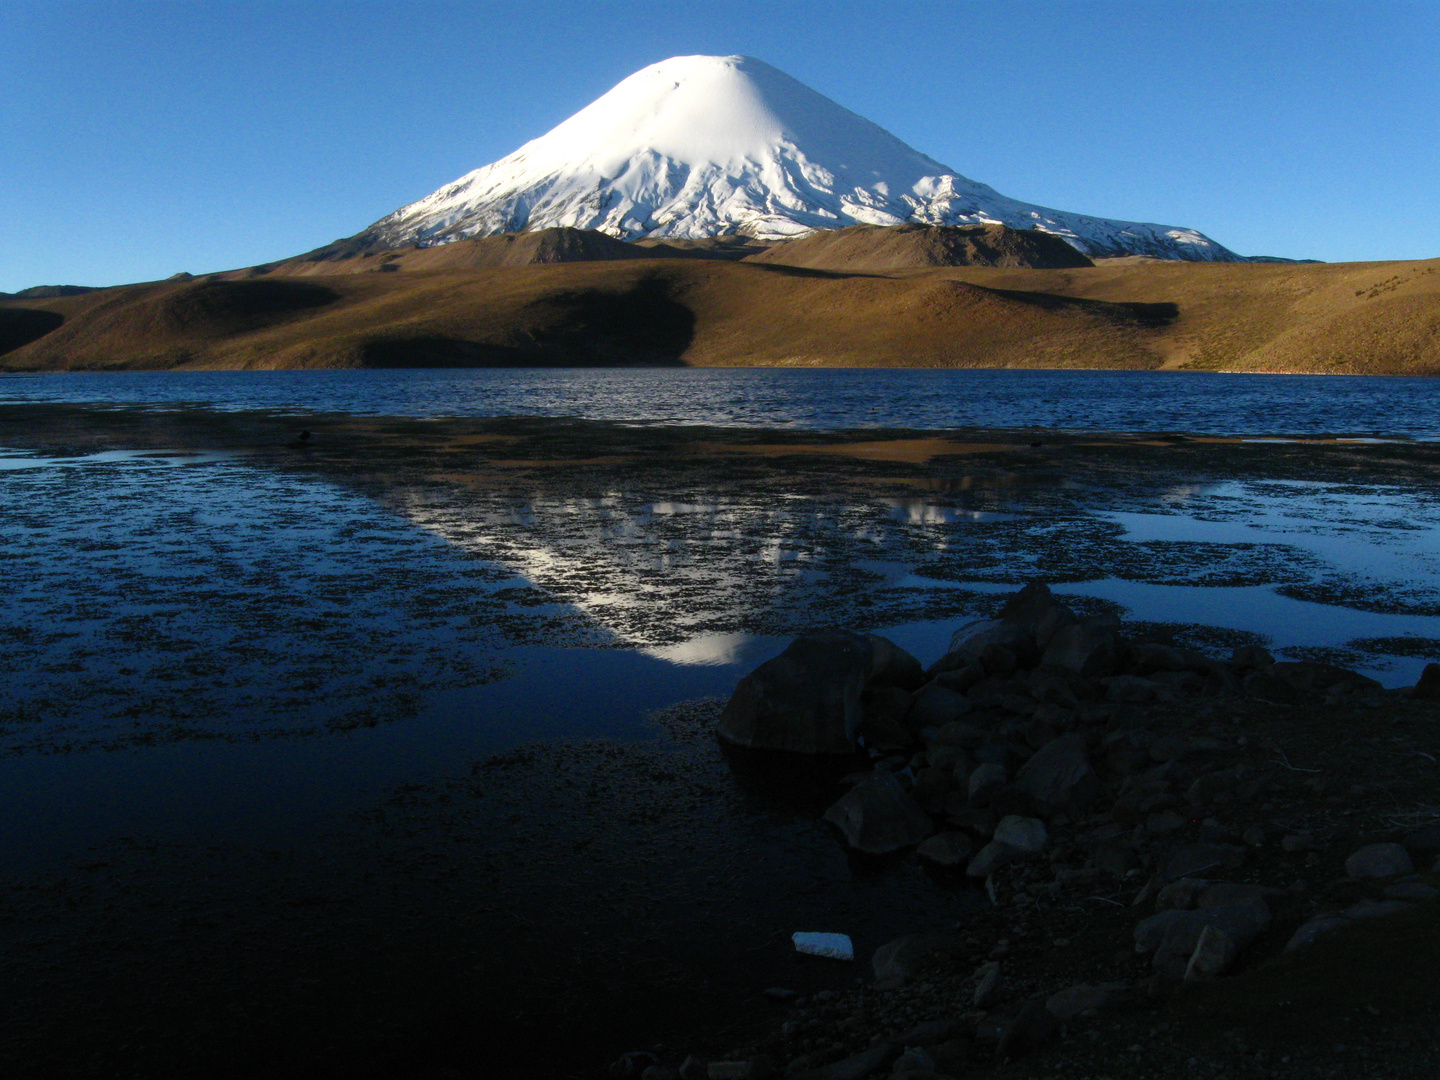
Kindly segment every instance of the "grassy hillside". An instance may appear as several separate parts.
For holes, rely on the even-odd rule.
[[[668,258],[498,266],[474,266],[481,253],[455,245],[335,264],[291,261],[269,270],[101,290],[76,296],[0,300],[0,370],[524,365],[869,366],[1181,368],[1208,370],[1440,374],[1440,260],[1349,264],[1210,264],[1121,259],[1067,270],[955,267],[875,273],[839,272],[758,263]]]

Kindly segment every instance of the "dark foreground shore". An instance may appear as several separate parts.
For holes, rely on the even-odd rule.
[[[978,881],[939,872],[914,857],[856,860],[820,817],[844,790],[839,773],[753,770],[725,754],[710,733],[720,699],[678,703],[646,721],[647,739],[564,738],[514,746],[432,769],[290,843],[113,838],[98,849],[7,875],[0,897],[0,975],[8,1002],[0,1055],[12,1076],[601,1076],[634,1051],[621,1071],[769,1057],[779,1067],[826,1068],[939,1019],[969,1044],[949,1075],[1431,1076],[1438,959],[1433,903],[1324,937],[1303,953],[1283,954],[1289,935],[1312,916],[1384,897],[1394,884],[1435,884],[1431,857],[1411,838],[1436,821],[1437,707],[1393,689],[1277,700],[1240,693],[1164,702],[1090,701],[1086,729],[1173,767],[1167,792],[1137,820],[1054,822],[1048,850]],[[1252,550],[1126,549],[1087,524],[1046,542],[1017,536],[1007,512],[1079,522],[1077,506],[1147,506],[1168,491],[1237,477],[1422,488],[1434,479],[1440,448],[1420,443],[1258,442],[1014,432],[870,432],[842,435],[523,420],[430,421],[0,405],[0,446],[51,456],[126,451],[216,451],[277,475],[322,481],[387,506],[438,508],[463,524],[483,509],[500,551],[580,551],[574,565],[502,611],[445,609],[448,616],[520,626],[525,639],[580,643],[598,620],[626,640],[664,648],[674,625],[783,637],[828,624],[870,629],[924,620],[947,627],[993,613],[1001,600],[958,590],[885,588],[860,563],[885,556],[953,579],[1021,584],[1040,573],[1062,593],[1065,581],[1183,569],[1206,584],[1284,582],[1291,595],[1375,611],[1432,612],[1433,595],[1374,595],[1337,575],[1301,575]],[[1205,843],[1239,849],[1244,860],[1206,879],[1275,888],[1273,922],[1227,973],[1201,986],[1152,994],[1152,957],[1134,952],[1134,924],[1156,912],[1153,881],[1178,850]],[[574,531],[597,502],[744,503],[734,534],[709,536],[700,568],[738,568],[733,577],[685,578],[659,561],[617,562],[622,541],[674,553],[690,533]],[[85,715],[59,723],[5,714],[6,753],[22,764],[67,752],[78,762],[230,742],[217,725],[130,718],[151,739],[84,744]],[[1019,1061],[996,1064],[986,1024],[1080,983],[1123,985],[1094,1017],[1076,1015]],[[786,537],[825,577],[770,577],[763,512],[780,504],[826,509],[858,525],[842,543],[812,524]],[[896,989],[877,989],[870,956],[889,941],[914,932],[959,935],[947,963]],[[962,510],[985,528],[936,523],[951,555],[920,544],[920,531],[884,533],[855,507],[913,505]],[[1409,841],[1416,880],[1350,878],[1344,862],[1367,843]],[[1251,640],[1195,625],[1178,609],[1169,623],[1131,629],[1220,656]],[[797,929],[848,932],[858,948],[852,964],[795,956],[788,936]],[[21,638],[11,641],[6,681],[21,688],[37,676]],[[535,506],[541,496],[564,510],[506,524],[490,504]],[[357,738],[354,727],[287,734],[298,748]],[[1243,771],[1243,784],[1193,801],[1194,780]],[[978,967],[999,961],[1004,988],[977,1007]],[[400,732],[416,718],[399,706],[365,722]],[[1101,778],[1120,797],[1128,776],[1106,759]],[[598,706],[579,685],[570,708],[579,718]],[[120,603],[135,584],[94,586]]]

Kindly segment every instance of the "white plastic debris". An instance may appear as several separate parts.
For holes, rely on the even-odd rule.
[[[796,949],[800,953],[842,960],[850,961],[854,959],[854,951],[852,941],[847,935],[835,933],[797,932],[791,935]]]

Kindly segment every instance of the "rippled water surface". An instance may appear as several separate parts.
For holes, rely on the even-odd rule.
[[[64,373],[0,377],[0,401],[59,401],[163,406],[202,405],[229,410],[265,410],[407,416],[571,416],[602,420],[829,429],[872,427],[945,428],[972,426],[1108,431],[1156,431],[1232,435],[1331,434],[1429,439],[1440,437],[1440,383],[1433,379],[1092,371],[830,369],[818,370],[734,369],[425,369],[348,371]]]
[[[677,700],[728,693],[737,679],[806,626],[841,623],[886,633],[928,662],[940,654],[952,628],[1031,576],[1048,576],[1077,603],[1105,601],[1135,620],[1207,627],[1216,652],[1241,635],[1287,655],[1336,659],[1392,685],[1411,684],[1440,643],[1440,502],[1424,489],[1310,482],[1241,481],[1162,487],[1154,497],[1095,503],[1095,492],[1014,490],[978,505],[970,495],[852,498],[687,491],[672,499],[624,486],[579,495],[400,484],[378,498],[311,474],[274,471],[229,454],[109,451],[59,459],[10,450],[0,458],[0,559],[9,592],[0,626],[12,679],[0,715],[0,811],[35,826],[10,836],[1,853],[19,859],[144,829],[284,834],[413,776],[540,737],[654,738],[644,715]]]
[[[1440,500],[1427,480],[1433,447],[1034,436],[904,440],[905,454],[837,458],[835,436],[793,438],[828,455],[786,456],[782,436],[597,425],[318,421],[311,444],[289,443],[301,423],[237,415],[248,410],[417,416],[526,414],[802,428],[985,425],[1432,438],[1428,381],[992,372],[418,372],[62,376],[0,379],[0,400],[102,402],[113,410],[12,409],[13,448],[0,451],[0,821],[0,945],[35,1028],[110,1015],[140,987],[168,988],[147,1036],[116,1019],[117,1047],[189,1028],[190,977],[226,1003],[248,977],[248,1010],[310,992],[327,1006],[352,957],[374,958],[375,975],[352,981],[378,996],[407,964],[430,994],[468,978],[476,1015],[510,1015],[510,1041],[530,1046],[564,1028],[640,1030],[668,1000],[711,1011],[794,977],[787,935],[796,928],[847,930],[863,952],[914,928],[954,924],[984,893],[939,890],[912,861],[880,870],[854,867],[818,817],[833,791],[784,796],[728,764],[710,734],[716,700],[802,629],[835,624],[884,633],[928,663],[942,653],[952,630],[1037,576],[1081,610],[1108,609],[1220,656],[1240,642],[1262,642],[1282,657],[1337,661],[1400,687],[1440,654]],[[50,441],[26,439],[40,414],[72,416]],[[742,446],[669,457],[646,447],[667,445]],[[206,401],[228,415],[147,411]],[[401,1010],[427,997],[394,989]]]

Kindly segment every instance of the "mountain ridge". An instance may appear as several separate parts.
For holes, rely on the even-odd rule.
[[[763,61],[741,56],[674,56],[637,72],[538,139],[396,211],[339,244],[370,251],[441,244],[464,238],[563,226],[600,231],[620,239],[696,239],[736,233],[772,241],[852,225],[1003,225],[1052,233],[1091,257],[1140,255],[1189,261],[1245,261],[1196,229],[1082,215],[1017,201],[936,161]]]

